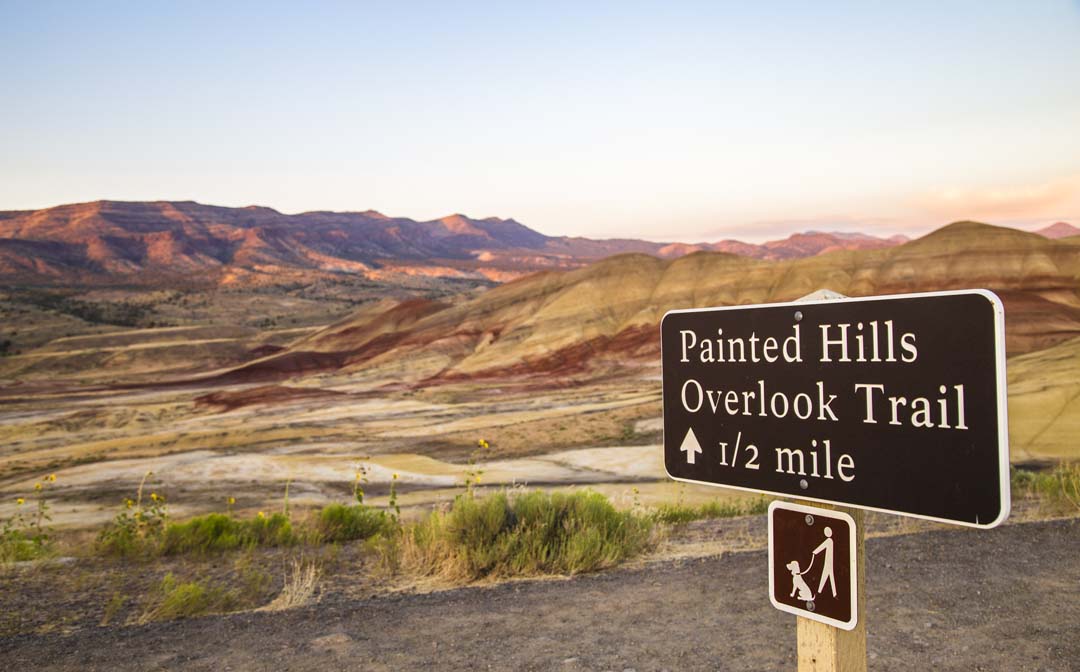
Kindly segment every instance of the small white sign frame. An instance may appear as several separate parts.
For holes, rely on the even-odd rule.
[[[856,524],[853,518],[845,512],[774,500],[769,506],[768,515],[768,537],[769,597],[773,606],[779,610],[849,631],[857,626],[859,616],[858,609],[858,570]],[[851,617],[849,621],[840,621],[806,609],[801,609],[778,601],[775,596],[777,579],[774,569],[774,544],[773,513],[776,508],[826,518],[834,518],[842,520],[847,524],[849,533],[850,583]]]

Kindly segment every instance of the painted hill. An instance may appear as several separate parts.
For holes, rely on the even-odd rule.
[[[459,304],[401,303],[384,310],[370,310],[316,333],[287,350],[232,371],[228,377],[237,380],[279,376],[286,372],[336,369],[355,375],[420,384],[476,378],[508,379],[537,374],[549,375],[614,372],[630,365],[654,365],[658,357],[657,328],[663,313],[670,309],[792,300],[823,287],[853,296],[981,287],[996,290],[1006,303],[1008,348],[1011,355],[1045,348],[1080,335],[1080,300],[1075,279],[1080,275],[1080,247],[1017,230],[961,221],[906,244],[886,249],[842,251],[797,260],[774,262],[721,253],[698,252],[672,260],[637,254],[616,256],[574,271],[541,273],[497,287]]]
[[[1057,222],[1053,224],[1037,230],[1034,232],[1040,235],[1053,239],[1057,239],[1080,235],[1080,229],[1066,222]]]
[[[264,207],[227,208],[188,202],[135,203],[100,201],[27,212],[0,212],[0,277],[7,281],[34,280],[162,285],[179,283],[224,284],[271,282],[299,271],[319,273],[347,272],[373,276],[391,273],[471,274],[483,278],[483,271],[474,263],[472,251],[480,248],[501,250],[542,246],[546,237],[512,220],[493,218],[474,220],[458,214],[427,222],[388,217],[373,211],[350,213],[312,212],[289,216]],[[457,268],[445,270],[443,260],[458,261]]]
[[[613,254],[636,253],[672,258],[701,250],[727,251],[763,259],[801,258],[836,250],[888,247],[900,241],[856,234],[807,233],[760,245],[726,241],[714,244],[669,244],[630,239],[595,240],[581,237],[548,237],[510,219],[475,219],[459,214],[424,222],[374,212],[307,212],[290,216],[265,207],[228,208],[189,202],[133,202],[101,201],[36,210],[0,212],[0,283],[60,286],[115,285],[143,287],[214,286],[250,286],[331,280],[345,275],[388,284],[410,277],[457,278],[503,282],[540,270],[578,268]]]

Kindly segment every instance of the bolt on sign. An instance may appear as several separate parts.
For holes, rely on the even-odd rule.
[[[1010,507],[1003,305],[997,295],[986,289],[671,311],[661,323],[665,466],[673,479],[852,506],[984,528],[994,527],[1007,517]]]
[[[769,506],[769,571],[770,601],[780,610],[847,630],[854,629],[858,621],[856,532],[854,519],[846,513],[775,501]]]

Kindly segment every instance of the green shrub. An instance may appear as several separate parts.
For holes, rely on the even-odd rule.
[[[199,554],[225,551],[250,546],[286,546],[297,542],[290,520],[284,514],[276,513],[268,517],[261,515],[249,520],[239,520],[220,513],[212,513],[194,518],[184,523],[169,524],[165,529],[161,551],[166,555],[189,553]]]
[[[13,529],[2,532],[0,536],[0,563],[34,560],[45,554],[46,550],[44,546],[27,537],[22,531]]]
[[[734,517],[746,515],[755,515],[765,513],[768,508],[768,500],[763,498],[748,501],[724,502],[714,500],[700,505],[672,504],[662,504],[649,513],[651,519],[659,523],[671,525],[681,525],[695,520]]]
[[[184,523],[169,524],[165,531],[162,552],[167,555],[171,555],[188,552],[204,553],[210,551],[221,551],[235,549],[242,545],[242,523],[224,514],[213,513],[194,518]]]
[[[631,512],[618,512],[604,496],[594,492],[550,493],[536,491],[511,497],[504,492],[481,498],[462,496],[456,499],[449,511],[435,512],[405,529],[401,551],[403,567],[422,574],[438,575],[455,580],[472,580],[488,576],[516,576],[545,573],[574,574],[612,566],[644,550],[651,540],[651,522]]]
[[[144,613],[140,620],[144,622],[159,620],[169,620],[205,614],[227,612],[236,606],[236,597],[232,592],[197,581],[181,583],[177,581],[173,574],[169,572],[155,591],[156,604]]]
[[[0,518],[0,563],[34,560],[50,554],[52,545],[52,528],[45,524],[52,520],[46,492],[50,485],[56,481],[56,476],[51,474],[34,485],[34,503],[27,505],[25,497],[17,497],[15,511],[8,517]]]
[[[328,542],[340,542],[361,539],[369,539],[378,535],[388,533],[394,528],[394,521],[387,512],[362,505],[347,506],[340,504],[331,504],[320,510],[316,525],[320,540]]]
[[[268,516],[260,515],[248,521],[242,521],[244,541],[253,545],[264,546],[288,546],[299,542],[299,537],[294,532],[290,519],[286,515],[279,513]]]
[[[100,532],[97,539],[97,550],[103,554],[128,558],[143,555],[149,555],[156,552],[156,546],[138,535],[131,526],[118,524],[114,521],[107,524]]]
[[[150,494],[149,503],[145,502],[143,495],[145,485],[152,472],[147,472],[143,477],[137,490],[135,499],[125,498],[124,507],[99,533],[97,541],[98,550],[102,553],[124,557],[151,556],[158,553],[168,517],[165,497],[154,493]]]
[[[1011,474],[1011,485],[1014,496],[1032,496],[1040,498],[1052,511],[1061,512],[1080,510],[1080,463],[1071,463],[1067,462],[1058,464],[1052,469],[1044,471],[1032,471],[1013,467]]]

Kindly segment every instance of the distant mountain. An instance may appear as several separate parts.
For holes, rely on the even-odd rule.
[[[459,214],[428,221],[386,216],[378,212],[307,212],[290,216],[262,206],[231,208],[190,202],[135,202],[99,201],[38,210],[0,212],[0,284],[167,286],[186,284],[205,286],[242,286],[307,282],[346,273],[386,284],[413,277],[456,278],[502,282],[537,271],[578,268],[616,254],[637,253],[673,259],[695,251],[721,251],[762,259],[793,259],[841,250],[886,248],[902,241],[855,234],[809,232],[760,245],[729,241],[712,244],[670,244],[631,239],[597,240],[579,237],[547,237],[511,219],[475,219]]]
[[[548,238],[514,221],[495,218],[476,220],[458,214],[427,222],[388,217],[373,211],[349,213],[320,212],[286,215],[265,207],[227,208],[188,202],[157,202],[139,203],[101,201],[32,211],[0,213],[0,278],[83,282],[166,283],[179,280],[215,284],[275,282],[305,271],[326,273],[349,272],[374,276],[395,272],[407,274],[422,273],[484,277],[471,252],[477,249],[503,250],[544,246]]]
[[[1066,222],[1058,222],[1035,231],[1038,234],[1053,239],[1057,239],[1080,235],[1080,229]]]
[[[960,221],[899,246],[773,262],[722,253],[700,252],[671,260],[638,254],[614,256],[574,271],[536,274],[489,290],[469,300],[451,304],[417,301],[370,307],[303,340],[285,351],[233,370],[226,379],[239,381],[279,377],[315,370],[336,369],[381,381],[399,380],[418,385],[473,378],[525,381],[531,374],[554,375],[623,371],[633,364],[652,366],[658,361],[658,324],[666,310],[793,300],[823,287],[853,296],[983,287],[997,291],[1006,305],[1006,339],[1010,355],[1037,350],[1080,336],[1080,309],[1075,278],[1080,277],[1080,245],[1007,228]]]
[[[907,241],[907,237],[899,236],[885,239],[859,233],[831,233],[811,231],[804,233],[797,233],[785,239],[763,243],[756,253],[740,253],[762,259],[795,259],[819,255],[842,250],[857,250],[880,249],[897,245]],[[713,246],[719,251],[731,251],[719,247]]]
[[[665,258],[674,258],[698,251],[713,251],[766,260],[781,260],[802,258],[844,250],[880,249],[901,244],[910,240],[905,236],[895,236],[888,238],[881,238],[859,233],[822,232],[810,231],[803,233],[796,233],[784,239],[755,244],[734,240],[725,240],[715,243],[682,244],[676,243],[668,245],[660,249],[658,255]]]

